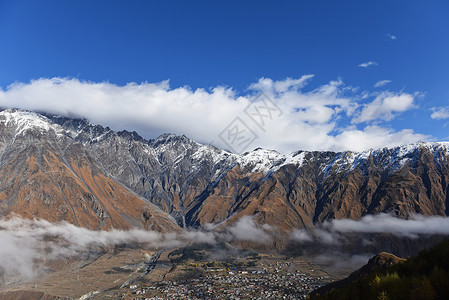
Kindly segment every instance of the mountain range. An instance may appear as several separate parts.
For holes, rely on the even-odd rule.
[[[28,218],[41,218],[54,222],[62,220],[90,229],[119,229],[142,228],[160,231],[180,231],[184,228],[202,228],[211,223],[220,226],[225,226],[246,215],[251,215],[256,223],[275,226],[285,232],[298,228],[309,228],[328,220],[346,218],[358,220],[365,215],[386,212],[405,219],[414,213],[444,216],[449,215],[449,142],[419,143],[391,148],[375,149],[361,152],[299,151],[289,154],[259,148],[242,154],[234,154],[210,145],[201,144],[184,136],[165,134],[150,140],[144,139],[135,132],[117,131],[92,123],[85,119],[72,118],[15,109],[5,109],[0,112],[0,215],[7,216],[15,214]]]

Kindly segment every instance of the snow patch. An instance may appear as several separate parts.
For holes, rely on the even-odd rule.
[[[39,114],[33,112],[11,109],[7,109],[0,112],[0,123],[2,123],[6,126],[16,126],[16,136],[23,134],[28,131],[33,130],[37,130],[43,132],[53,131],[57,134],[62,134],[63,130],[59,125],[54,124],[53,125],[49,119]]]

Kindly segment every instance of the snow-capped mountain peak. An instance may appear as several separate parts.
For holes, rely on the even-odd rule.
[[[0,122],[4,124],[4,126],[10,127],[13,126],[15,127],[16,135],[22,134],[30,130],[49,131],[52,130],[56,132],[61,132],[62,128],[54,124],[52,124],[50,120],[44,116],[34,112],[14,109],[7,109],[0,112]]]

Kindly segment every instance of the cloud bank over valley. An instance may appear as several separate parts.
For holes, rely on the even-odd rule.
[[[180,233],[162,233],[137,229],[126,231],[117,230],[105,231],[93,231],[64,222],[53,224],[44,220],[29,220],[15,216],[10,219],[0,219],[0,239],[2,243],[0,250],[0,271],[5,276],[20,276],[25,279],[30,279],[44,272],[46,263],[50,260],[69,258],[78,258],[90,253],[99,253],[108,247],[123,246],[132,247],[137,246],[143,249],[170,249],[184,246],[190,243],[205,243],[211,245],[217,245],[224,242],[248,242],[257,245],[265,245],[279,238],[276,226],[271,226],[267,224],[259,225],[249,216],[244,217],[227,227],[219,229],[212,225],[205,226],[204,230],[193,230]],[[370,243],[368,234],[381,234],[388,233],[393,234],[399,238],[407,238],[416,239],[421,236],[441,235],[445,236],[449,235],[449,218],[445,217],[414,215],[409,220],[400,219],[388,214],[366,216],[358,221],[346,219],[334,220],[326,222],[311,229],[297,229],[287,234],[288,238],[296,244],[295,248],[312,244],[320,245],[320,252],[313,254],[320,258],[324,254],[329,252],[336,256],[336,246],[345,246],[347,234],[367,235],[365,243]],[[353,256],[349,253],[339,252],[338,256],[346,257],[350,261],[354,260],[359,264],[366,255],[360,254]]]

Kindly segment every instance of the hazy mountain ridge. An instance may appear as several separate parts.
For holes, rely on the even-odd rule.
[[[79,162],[81,152],[86,159],[85,164],[91,166],[91,173],[98,172],[122,184],[175,217],[179,225],[189,227],[200,227],[208,223],[232,222],[243,215],[252,215],[259,224],[267,223],[287,231],[293,228],[310,227],[314,224],[335,218],[346,218],[359,219],[362,215],[391,212],[405,219],[411,212],[427,215],[447,215],[449,202],[449,172],[448,155],[449,143],[421,143],[405,146],[360,152],[299,151],[286,155],[274,151],[259,149],[240,155],[233,154],[214,147],[200,144],[183,136],[165,134],[153,140],[145,140],[136,133],[124,131],[117,132],[85,120],[8,109],[0,113],[0,129],[2,133],[2,140],[0,145],[2,170],[8,166],[7,162],[16,161],[20,163],[30,156],[42,157],[42,150],[46,149],[52,153],[77,153],[72,159]],[[15,157],[19,148],[26,153]],[[27,143],[17,143],[17,139],[30,141]],[[0,171],[4,177],[6,169]],[[14,198],[9,196],[7,202]]]

